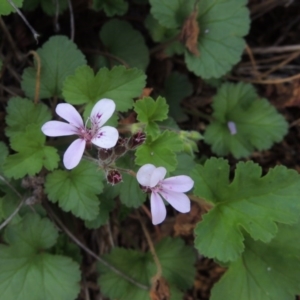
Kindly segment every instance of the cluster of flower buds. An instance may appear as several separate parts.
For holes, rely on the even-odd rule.
[[[107,182],[114,185],[122,181],[122,176],[119,171],[114,169],[110,169],[110,166],[115,163],[115,161],[126,153],[127,151],[134,150],[139,146],[145,142],[146,136],[143,132],[139,132],[128,138],[121,138],[120,136],[116,144],[113,148],[107,149],[99,148],[98,153],[99,164],[106,170],[106,174]]]
[[[109,149],[99,148],[98,153],[99,162],[101,166],[105,168],[112,164],[119,158],[124,155],[127,151],[134,150],[139,146],[145,142],[146,136],[143,132],[139,132],[128,138],[123,138],[119,137],[118,141],[114,147]]]

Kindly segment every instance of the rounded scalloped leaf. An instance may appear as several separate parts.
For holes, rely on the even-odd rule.
[[[195,0],[150,0],[151,8],[151,13],[158,21],[161,25],[167,28],[177,28],[181,26],[192,11],[194,6]]]
[[[100,37],[103,43],[106,47],[107,51],[123,61],[130,67],[135,67],[144,70],[147,68],[149,61],[149,54],[148,47],[146,46],[144,38],[141,33],[133,28],[128,22],[120,20],[115,19],[109,21],[102,26],[100,33]],[[112,65],[119,65],[121,62],[111,59]],[[118,38],[114,37],[118,36]]]
[[[122,0],[93,0],[93,6],[92,6],[94,10],[98,11],[103,9],[105,13],[108,17],[111,17],[115,15],[123,15],[127,12],[128,8],[128,4],[126,1]]]
[[[55,96],[61,96],[61,92],[63,83],[67,76],[73,74],[76,68],[87,63],[84,56],[74,43],[65,36],[53,36],[40,48],[37,51],[41,61],[40,90],[40,98],[43,99]],[[33,99],[35,94],[36,80],[36,68],[30,67],[24,70],[22,77],[22,83],[21,81],[22,88],[27,96],[28,97]]]
[[[1,1],[0,2],[0,15],[8,15],[13,12],[15,12],[15,10],[10,4],[7,0],[3,0]],[[13,2],[18,8],[22,7],[23,0],[14,0]]]
[[[102,179],[103,181],[103,174],[97,170],[95,164],[87,161],[81,161],[78,166],[70,171],[57,170],[53,172],[46,177],[45,190],[48,195],[49,200],[55,203],[57,202],[62,209],[67,212],[71,211],[76,216],[86,220],[92,220],[97,217],[99,210],[99,200],[96,195],[101,193],[103,188]]]
[[[240,256],[244,249],[244,240],[245,232],[249,233],[253,239],[267,243],[276,236],[278,230],[277,223],[290,224],[296,223],[299,219],[300,205],[299,199],[300,187],[300,176],[296,171],[288,169],[282,166],[277,166],[269,171],[266,175],[262,176],[262,170],[260,166],[250,161],[238,163],[234,175],[234,179],[230,183],[229,176],[230,170],[228,162],[223,159],[210,158],[203,166],[199,165],[192,171],[191,176],[195,182],[194,187],[194,191],[195,195],[216,205],[205,216],[204,214],[202,221],[198,223],[195,229],[196,238],[195,241],[195,246],[201,254],[224,262],[236,260]]]
[[[195,56],[186,49],[185,52],[185,61],[189,70],[205,79],[214,78],[218,78],[230,71],[234,64],[238,62],[245,46],[245,42],[243,38],[248,32],[250,23],[249,12],[245,5],[247,4],[247,0],[213,0],[200,0],[198,8],[198,19],[200,30],[200,34],[198,38],[198,49],[201,55]]]
[[[213,100],[213,120],[206,130],[204,136],[205,142],[212,146],[212,151],[218,155],[226,155],[230,153],[236,158],[246,157],[252,153],[255,149],[262,150],[270,149],[274,142],[280,142],[288,130],[288,125],[283,116],[277,112],[275,108],[265,99],[260,99],[252,85],[243,83],[236,84],[226,83],[221,86]],[[229,122],[234,123],[236,133],[232,133],[229,127]]]
[[[77,68],[75,74],[70,76],[65,80],[63,88],[63,95],[66,102],[77,105],[87,103],[85,112],[85,116],[89,114],[92,108],[99,99],[108,98],[114,100],[116,104],[116,111],[125,111],[131,108],[133,104],[133,98],[138,97],[141,93],[145,85],[146,77],[142,71],[137,69],[127,69],[123,66],[115,66],[110,70],[106,68],[101,68],[95,76],[94,71],[88,66],[84,66]]]

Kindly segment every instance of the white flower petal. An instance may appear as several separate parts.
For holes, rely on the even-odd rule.
[[[115,104],[113,100],[104,98],[106,99],[99,100],[95,105],[92,110],[91,114],[91,118],[92,126],[94,125],[92,124],[97,124],[99,128],[100,127],[111,117],[115,110],[116,105]]]
[[[72,169],[76,167],[79,163],[83,155],[85,149],[86,143],[83,139],[75,139],[77,140],[73,141],[66,151],[63,158],[63,162],[67,170],[68,169]]]
[[[137,181],[138,181],[140,185],[145,186],[150,186],[150,179],[153,172],[156,168],[154,165],[150,164],[145,164],[147,165],[142,166],[138,171],[136,175]]]
[[[166,217],[166,208],[159,194],[155,192],[152,192],[150,201],[151,205],[152,222],[154,226],[155,225],[156,225],[162,222],[163,222]]]
[[[150,180],[150,185],[148,186],[153,187],[155,187],[158,183],[159,181],[163,180],[165,176],[167,171],[166,170],[164,167],[159,167],[155,169],[152,174]]]
[[[162,185],[163,189],[175,192],[186,192],[193,188],[194,182],[189,176],[181,175],[180,176],[176,176],[168,178],[162,181]]]
[[[64,136],[73,135],[77,133],[77,128],[72,125],[64,122],[56,121],[49,121],[44,124],[41,129],[44,134],[48,136],[54,137],[59,136]]]
[[[119,134],[116,128],[109,126],[104,126],[97,132],[97,136],[92,139],[92,143],[99,147],[106,149],[107,149],[111,148],[115,146],[118,140],[119,136]]]
[[[178,211],[182,213],[186,213],[190,211],[191,206],[190,199],[183,193],[174,192],[170,191],[162,191],[158,192],[163,196],[164,199]]]
[[[84,126],[84,124],[82,118],[75,108],[71,105],[67,103],[60,103],[62,104],[58,104],[56,108],[56,113],[61,117],[70,123],[79,128],[83,128]]]

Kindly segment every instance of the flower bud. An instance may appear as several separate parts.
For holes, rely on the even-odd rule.
[[[120,136],[115,147],[114,148],[114,152],[117,157],[119,157],[126,153],[127,149],[126,147],[127,139],[123,138],[120,138]]]
[[[127,143],[127,145],[128,149],[133,150],[137,148],[139,146],[144,143],[146,139],[146,135],[143,132],[139,132],[130,137]]]
[[[113,148],[108,149],[100,148],[98,151],[98,156],[99,160],[103,161],[101,162],[105,162],[107,163],[108,161],[111,162],[112,157],[114,153],[113,152]]]
[[[114,185],[122,181],[122,176],[118,170],[109,170],[106,175],[107,180],[110,184]]]

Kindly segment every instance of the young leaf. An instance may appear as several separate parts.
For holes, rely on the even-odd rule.
[[[11,225],[6,229],[5,236],[9,245],[0,245],[0,267],[2,271],[0,275],[0,288],[1,298],[6,299],[26,300],[41,299],[58,299],[71,300],[75,299],[79,292],[80,288],[79,284],[80,276],[79,265],[67,257],[48,254],[44,251],[55,244],[57,237],[57,231],[52,223],[47,219],[42,219],[36,214],[27,214],[22,221],[15,225]]]
[[[164,131],[160,136],[155,139],[147,138],[146,143],[137,148],[135,161],[137,165],[143,165],[149,163],[154,165],[157,167],[161,166],[165,167],[169,171],[175,171],[177,163],[175,152],[182,150],[183,145],[177,134],[173,132],[168,131]]]
[[[300,293],[300,246],[299,237],[300,225],[299,221],[296,225],[290,226],[280,224],[278,233],[274,239],[269,243],[265,244],[259,241],[255,241],[247,236],[245,242],[245,251],[238,260],[230,264],[229,268],[218,283],[213,287],[211,300],[227,299],[236,300],[250,300],[254,299],[259,300],[294,300],[296,295]]]
[[[8,15],[13,12],[15,12],[15,10],[10,4],[7,0],[5,1],[0,1],[0,15]],[[16,5],[15,6],[19,8],[22,7],[23,0],[15,0],[12,2]]]
[[[213,100],[214,114],[213,112],[214,121],[208,126],[204,136],[206,142],[211,145],[214,152],[219,155],[226,155],[231,152],[234,157],[238,158],[247,156],[256,149],[261,150],[269,149],[274,142],[278,142],[282,140],[283,136],[287,133],[288,125],[283,116],[279,114],[273,106],[265,99],[259,99],[252,85],[243,83],[235,84],[226,83],[221,86]],[[229,122],[234,122],[237,131],[233,134],[229,127]]]
[[[99,11],[103,9],[105,13],[108,17],[111,17],[117,15],[123,15],[127,12],[128,8],[128,4],[126,1],[122,0],[93,0],[93,9],[97,11]]]
[[[159,96],[156,101],[150,97],[146,97],[137,101],[134,106],[134,109],[137,114],[137,119],[141,122],[146,124],[145,130],[147,134],[153,136],[151,137],[155,137],[160,133],[160,129],[156,123],[156,121],[162,121],[168,118],[168,106],[165,99]]]
[[[7,136],[11,137],[17,134],[23,134],[24,130],[27,126],[27,125],[34,124],[41,128],[43,124],[51,119],[51,115],[49,110],[46,105],[41,103],[35,104],[31,101],[27,99],[19,97],[13,97],[8,101],[8,105],[6,109],[7,113],[6,122],[8,126],[5,131]]]
[[[243,37],[248,33],[250,22],[248,9],[245,6],[248,0],[227,0],[229,1],[217,0],[213,1],[209,0],[200,0],[198,6],[198,19],[200,31],[198,38],[198,48],[200,55],[196,56],[186,49],[185,52],[185,61],[189,70],[206,79],[214,77],[218,78],[231,70],[232,66],[239,61],[245,45]]]
[[[244,249],[243,238],[243,231],[248,232],[253,239],[267,243],[277,234],[277,226],[275,222],[287,224],[292,224],[298,221],[300,209],[299,192],[300,194],[300,177],[298,173],[281,166],[277,166],[273,169],[270,169],[267,175],[261,177],[262,173],[260,166],[250,161],[246,163],[242,162],[238,163],[236,169],[233,181],[229,183],[229,166],[226,160],[213,158],[206,161],[204,166],[199,165],[193,170],[191,175],[195,182],[194,189],[194,193],[199,197],[215,204],[215,207],[209,211],[195,229],[196,236],[195,245],[199,252],[211,258],[215,258],[224,262],[236,260],[241,254]]]
[[[38,49],[37,52],[40,58],[41,62],[40,89],[40,98],[43,99],[55,96],[61,96],[62,88],[63,83],[67,76],[73,74],[76,68],[87,63],[86,62],[85,58],[81,52],[73,42],[64,36],[53,36],[44,44],[42,48]],[[22,77],[22,87],[27,97],[34,98],[36,85],[36,68],[30,67],[24,70]]]
[[[8,156],[3,166],[4,173],[8,177],[12,177],[16,179],[24,177],[26,174],[30,175],[34,175],[40,171],[44,167],[48,170],[53,170],[58,166],[59,158],[57,151],[54,147],[44,145],[46,138],[42,133],[39,126],[34,124],[32,124],[27,126],[23,133],[19,133],[14,135],[11,139],[11,148],[19,153],[13,154]]]
[[[121,20],[113,19],[104,24],[100,32],[100,37],[108,52],[118,58],[125,62],[129,67],[135,67],[144,71],[147,67],[149,63],[149,53],[148,48],[145,43],[143,35],[138,31],[133,28],[130,23]],[[111,59],[112,65],[119,65],[121,62]],[[119,38],[115,38],[116,35]]]
[[[87,103],[85,115],[89,114],[92,108],[99,99],[104,98],[108,98],[114,100],[116,104],[116,110],[121,111],[126,111],[132,107],[133,103],[133,98],[140,95],[145,85],[146,77],[142,71],[135,69],[127,69],[122,66],[115,67],[111,70],[104,68],[100,69],[96,76],[91,68],[87,66],[84,66],[77,69],[74,75],[68,77],[64,84],[63,91],[63,95],[66,101],[74,105]]]
[[[177,28],[181,26],[192,11],[195,3],[193,0],[150,0],[151,8],[151,13],[159,22],[163,26],[167,28]]]
[[[191,95],[193,91],[193,88],[186,75],[176,72],[174,72],[166,79],[164,89],[164,95],[166,98],[169,105],[169,115],[174,118],[178,122],[182,122],[187,120],[187,114],[183,113],[181,108],[180,103],[183,99]]]
[[[53,203],[58,202],[59,206],[65,211],[71,211],[76,216],[86,220],[92,220],[96,218],[99,212],[99,201],[96,195],[101,193],[103,188],[102,179],[103,181],[103,174],[97,170],[96,164],[86,161],[81,161],[78,166],[70,171],[57,170],[50,174],[46,177],[45,188],[49,198]]]
[[[170,285],[171,295],[171,299],[177,300],[183,299],[183,295],[178,289],[186,290],[192,285],[195,274],[195,270],[193,266],[195,259],[195,252],[189,247],[184,245],[183,241],[177,238],[166,238],[157,244],[155,248],[162,267],[163,273],[162,275]],[[137,251],[118,248],[114,248],[112,252],[106,255],[105,259],[118,269],[137,282],[145,286],[149,286],[152,278],[156,272],[156,267],[153,261],[150,253],[142,253]],[[149,300],[149,291],[138,287],[124,278],[108,269],[98,263],[98,269],[102,275],[99,278],[99,284],[103,293],[112,299],[127,300]],[[114,288],[118,285],[118,289]]]

